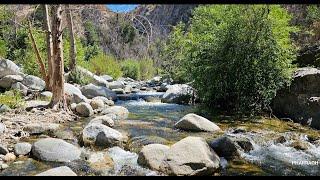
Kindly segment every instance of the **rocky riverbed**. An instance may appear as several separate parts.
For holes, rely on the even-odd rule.
[[[135,81],[129,78],[122,78],[114,80],[108,76],[97,76],[88,71],[83,70],[91,80],[90,84],[81,86],[70,82],[65,84],[66,95],[71,112],[57,112],[42,107],[49,103],[51,93],[43,90],[41,80],[35,78],[31,81],[27,75],[23,75],[17,67],[9,61],[6,61],[5,75],[0,73],[0,81],[6,82],[7,88],[25,87],[19,90],[25,94],[26,105],[18,109],[5,109],[0,115],[0,175],[66,175],[70,176],[97,175],[140,175],[147,176],[170,175],[314,175],[320,174],[320,165],[298,164],[305,161],[311,162],[320,161],[320,131],[289,121],[285,121],[274,118],[257,117],[249,119],[238,119],[234,117],[219,115],[210,115],[197,105],[190,105],[198,100],[193,90],[189,85],[172,84],[170,80],[156,77],[149,81]],[[18,83],[22,86],[12,86]]]

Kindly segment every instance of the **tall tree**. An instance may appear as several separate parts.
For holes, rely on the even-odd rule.
[[[44,29],[46,33],[47,51],[47,57],[48,71],[47,75],[48,77],[48,84],[46,84],[47,88],[47,90],[52,90],[53,82],[52,78],[50,78],[50,76],[52,77],[53,75],[53,63],[52,59],[53,53],[52,35],[50,23],[50,18],[49,14],[48,5],[44,4],[42,5],[44,12]]]
[[[58,5],[52,5],[52,29],[53,51],[53,77],[52,75],[53,82],[52,91],[53,95],[49,106],[55,109],[67,110],[67,104],[65,95],[64,90],[64,62],[63,57],[62,24],[62,8],[60,4]]]
[[[69,66],[71,72],[75,67],[76,65],[76,46],[74,32],[73,20],[72,15],[72,11],[69,4],[67,4],[66,7],[67,22],[69,31],[70,45],[70,50],[69,48],[70,54],[70,61]]]

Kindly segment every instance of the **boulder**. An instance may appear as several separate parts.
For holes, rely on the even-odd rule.
[[[320,82],[320,70],[313,68],[299,68],[293,75],[293,79],[290,85],[279,90],[276,96],[273,100],[272,104],[272,108],[275,115],[280,118],[291,118],[294,122],[303,124],[304,125],[308,125],[316,129],[320,129],[320,88],[319,90]]]
[[[96,152],[90,153],[90,154],[87,161],[89,163],[90,167],[94,169],[96,171],[105,172],[114,168],[114,164],[112,159],[109,155],[108,152],[103,151],[101,152]]]
[[[20,69],[16,64],[9,60],[0,58],[0,78],[2,78],[8,75],[20,75],[22,74]]]
[[[150,144],[143,147],[139,154],[138,160],[138,164],[145,167],[149,168],[153,170],[160,171],[160,166],[165,157],[166,152],[170,149],[168,146],[160,144]]]
[[[162,98],[162,101],[166,103],[187,104],[191,104],[194,98],[194,90],[191,86],[184,84],[176,84],[174,85],[168,85],[167,87],[168,89],[165,93]]]
[[[98,96],[102,96],[112,100],[116,100],[117,99],[117,95],[111,90],[105,87],[99,86],[97,86],[93,84],[88,84],[90,85],[83,86],[81,89],[82,94],[88,98],[92,99],[93,98]]]
[[[101,112],[103,115],[107,115],[113,118],[113,120],[124,120],[128,118],[129,114],[129,112],[127,108],[120,106],[111,106],[113,107],[109,107],[105,109]]]
[[[44,82],[41,78],[31,75],[27,75],[23,77],[23,81],[21,83],[30,89],[39,91],[43,91],[45,88],[45,80]]]
[[[12,162],[16,160],[16,156],[12,153],[7,153],[3,158],[4,161],[7,162]]]
[[[248,152],[252,150],[253,148],[253,146],[250,140],[243,138],[237,137],[223,136],[214,140],[210,143],[210,147],[221,157],[223,157],[227,159],[228,160],[236,159],[240,157],[240,151]]]
[[[99,96],[95,97],[91,100],[102,100],[103,101],[105,105],[112,106],[114,105],[114,101],[108,99],[108,98],[102,96]]]
[[[17,143],[14,147],[14,152],[16,156],[22,155],[26,155],[30,153],[32,148],[32,145],[28,143]]]
[[[119,81],[116,81],[108,82],[107,87],[112,90],[115,89],[121,89],[125,88],[125,84],[121,81],[117,80]]]
[[[57,167],[38,174],[35,176],[77,176],[76,173],[73,172],[69,167],[65,166],[60,166],[62,167]]]
[[[85,117],[89,117],[93,115],[94,113],[92,108],[90,104],[82,102],[83,103],[79,103],[76,107],[76,111],[80,116]]]
[[[124,137],[120,132],[102,124],[96,123],[91,123],[86,126],[82,132],[82,139],[85,146],[95,145],[96,146],[105,148],[110,147],[121,145],[124,139]]]
[[[66,96],[67,94],[67,100],[69,104],[75,103],[77,104],[83,102],[87,103],[89,102],[87,98],[83,95],[79,88],[78,88],[71,84],[67,83],[64,84],[64,85]]]
[[[2,123],[0,123],[0,135],[3,134],[6,130],[6,126]]]
[[[10,88],[12,85],[13,84],[17,82],[21,82],[23,79],[23,77],[19,75],[9,75],[2,77],[0,80],[0,87],[3,88]]]
[[[100,116],[93,119],[89,122],[89,124],[94,123],[102,124],[108,126],[108,127],[112,127],[114,126],[114,122],[111,117],[110,117],[106,115],[104,116]]]
[[[90,104],[94,111],[96,109],[100,109],[104,108],[105,105],[103,100],[99,99],[93,99],[90,103]]]
[[[11,108],[4,104],[0,104],[0,113],[2,113],[7,112],[11,110]]]
[[[37,158],[40,160],[44,161],[55,162],[70,162],[79,159],[81,154],[81,150],[75,146],[65,141],[60,139],[50,138],[47,138],[39,140],[33,144],[32,150],[32,154]]]
[[[191,113],[192,114],[188,114],[175,124],[175,128],[181,129],[182,130],[202,132],[201,131],[211,132],[220,131],[221,129],[214,123],[205,118],[195,114]]]
[[[28,93],[28,87],[27,87],[20,82],[15,82],[17,83],[12,84],[11,89],[17,90],[21,92],[22,94],[26,96]]]
[[[24,126],[23,130],[27,132],[32,135],[47,134],[52,134],[52,133],[60,128],[60,126],[59,124],[51,123],[32,123]]]
[[[8,149],[4,146],[0,144],[0,155],[7,155],[5,154],[9,153]]]
[[[108,75],[104,75],[99,77],[101,77],[101,78],[108,82],[112,82],[113,80],[114,79],[110,76]]]
[[[165,173],[170,175],[185,176],[191,176],[212,175],[219,168],[220,164],[220,160],[217,154],[209,147],[207,143],[203,138],[197,137],[187,137],[178,142],[171,146],[171,148],[167,151],[164,159],[160,166],[160,170]]]

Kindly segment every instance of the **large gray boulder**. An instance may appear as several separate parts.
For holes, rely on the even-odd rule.
[[[111,106],[113,107],[109,107],[105,109],[101,112],[101,114],[110,116],[113,120],[124,120],[128,118],[129,114],[129,112],[127,108],[120,106]]]
[[[36,176],[77,176],[77,174],[72,171],[69,167],[65,166],[60,166],[62,167],[59,167],[47,170],[47,171],[37,174]]]
[[[39,160],[53,162],[70,162],[79,159],[81,154],[81,150],[75,146],[65,141],[60,139],[50,138],[46,138],[38,141],[34,143],[32,149],[32,153],[35,157],[39,159]]]
[[[17,156],[22,155],[26,155],[30,153],[32,148],[32,145],[28,143],[24,142],[26,143],[17,143],[14,147],[14,154]]]
[[[201,132],[202,131],[211,132],[220,131],[221,129],[214,123],[205,118],[195,114],[191,113],[185,116],[179,121],[175,124],[175,128],[177,128],[182,130],[193,131]]]
[[[21,83],[26,86],[30,89],[39,91],[43,91],[45,88],[45,81],[38,77],[31,75],[27,75],[23,77],[23,81]]]
[[[162,98],[162,101],[166,103],[187,104],[191,104],[194,99],[194,90],[191,86],[184,84],[177,84],[173,85],[168,85],[167,88],[168,89],[165,93]]]
[[[93,115],[94,113],[92,108],[90,104],[86,103],[82,103],[84,102],[80,103],[76,106],[76,111],[80,116],[85,117],[89,117]]]
[[[21,70],[16,64],[9,60],[0,58],[0,78],[3,78],[4,76],[11,75],[22,75]]]
[[[82,132],[82,139],[85,146],[95,145],[96,146],[105,148],[110,147],[122,145],[122,143],[124,139],[124,137],[120,132],[102,124],[96,123],[89,123],[84,129]]]
[[[87,98],[84,96],[80,90],[80,89],[73,85],[68,83],[65,83],[64,86],[65,92],[67,96],[68,103],[70,104],[75,103],[77,104],[83,102],[87,103],[89,102]]]
[[[272,105],[273,112],[277,117],[282,118],[290,118],[295,122],[300,123],[304,125],[308,125],[315,128],[320,129],[320,70],[315,68],[305,67],[307,68],[299,68],[293,75],[293,79],[290,85],[279,90],[276,96],[273,100]]]
[[[114,101],[108,99],[108,98],[102,96],[98,96],[96,97],[95,97],[91,100],[102,100],[103,101],[105,105],[109,106],[113,106],[114,105]]]
[[[88,98],[92,99],[93,98],[98,96],[102,96],[107,98],[111,100],[116,100],[117,98],[117,97],[116,93],[109,89],[105,87],[99,86],[97,86],[93,84],[88,84],[90,85],[83,86],[81,89],[82,94]]]
[[[23,79],[24,78],[20,75],[9,75],[2,77],[0,80],[0,87],[3,88],[10,88],[12,85],[13,84],[17,82],[21,82]]]
[[[175,144],[171,146],[171,148],[167,151],[164,159],[160,166],[160,170],[165,173],[170,175],[185,176],[191,176],[212,175],[219,168],[220,164],[220,160],[217,154],[212,150],[204,139],[199,137],[188,137],[183,139]]]
[[[138,164],[151,169],[154,170],[160,171],[160,166],[165,157],[166,154],[170,147],[165,145],[159,144],[150,144],[143,147],[139,154],[138,160]]]

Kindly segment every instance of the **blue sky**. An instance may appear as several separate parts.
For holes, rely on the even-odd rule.
[[[107,4],[106,6],[110,9],[115,12],[127,12],[132,10],[138,5],[134,4]]]

